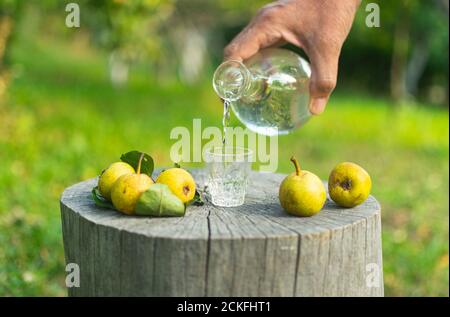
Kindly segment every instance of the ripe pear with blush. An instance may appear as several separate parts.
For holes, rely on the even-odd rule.
[[[185,170],[181,168],[175,167],[164,171],[156,178],[156,183],[166,184],[170,189],[183,203],[187,203],[191,201],[194,197],[196,189],[196,185],[194,179],[190,173]]]
[[[370,176],[366,170],[357,164],[349,162],[344,162],[337,165],[330,174],[328,184],[330,197],[334,202],[340,206],[348,208],[354,207],[364,202],[368,197],[370,193],[372,184]]]
[[[133,174],[126,174],[121,176],[113,185],[111,191],[111,196],[112,202],[115,208],[123,213],[128,214],[134,214],[136,204],[142,194],[154,183],[150,176],[140,173],[142,161],[144,154],[142,154],[139,160],[137,172]]]

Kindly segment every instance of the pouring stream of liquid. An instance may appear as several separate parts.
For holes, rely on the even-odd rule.
[[[230,119],[230,101],[226,100],[224,101],[223,120],[222,118],[223,132],[222,141],[224,148],[226,144],[226,138],[227,130],[229,125]]]

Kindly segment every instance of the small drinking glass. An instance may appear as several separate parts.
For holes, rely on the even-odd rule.
[[[205,159],[207,164],[208,190],[210,194],[212,203],[217,206],[228,207],[233,207],[242,205],[245,199],[246,189],[251,168],[252,150],[240,147],[219,146],[210,148],[205,151]]]

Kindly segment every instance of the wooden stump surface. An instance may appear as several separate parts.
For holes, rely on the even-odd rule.
[[[372,195],[361,205],[351,209],[339,208],[328,198],[323,210],[317,215],[307,218],[294,217],[285,213],[279,204],[278,195],[279,184],[286,175],[252,172],[244,205],[230,208],[217,207],[206,201],[204,206],[188,206],[185,217],[171,218],[153,218],[123,215],[116,211],[97,207],[91,197],[91,191],[98,179],[92,179],[67,188],[61,197],[61,210],[66,263],[78,263],[80,269],[80,287],[69,288],[69,295],[74,296],[383,296],[380,205]],[[205,179],[203,170],[193,170],[193,174],[201,190]],[[368,286],[374,265],[379,268],[379,282]]]

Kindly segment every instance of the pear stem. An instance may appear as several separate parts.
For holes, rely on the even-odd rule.
[[[142,161],[144,157],[144,153],[141,153],[141,155],[138,162],[137,173],[138,174],[140,174],[141,170],[141,167]]]
[[[296,175],[299,176],[300,174],[301,169],[299,164],[297,160],[293,155],[290,159],[290,161],[294,164],[295,168]]]

